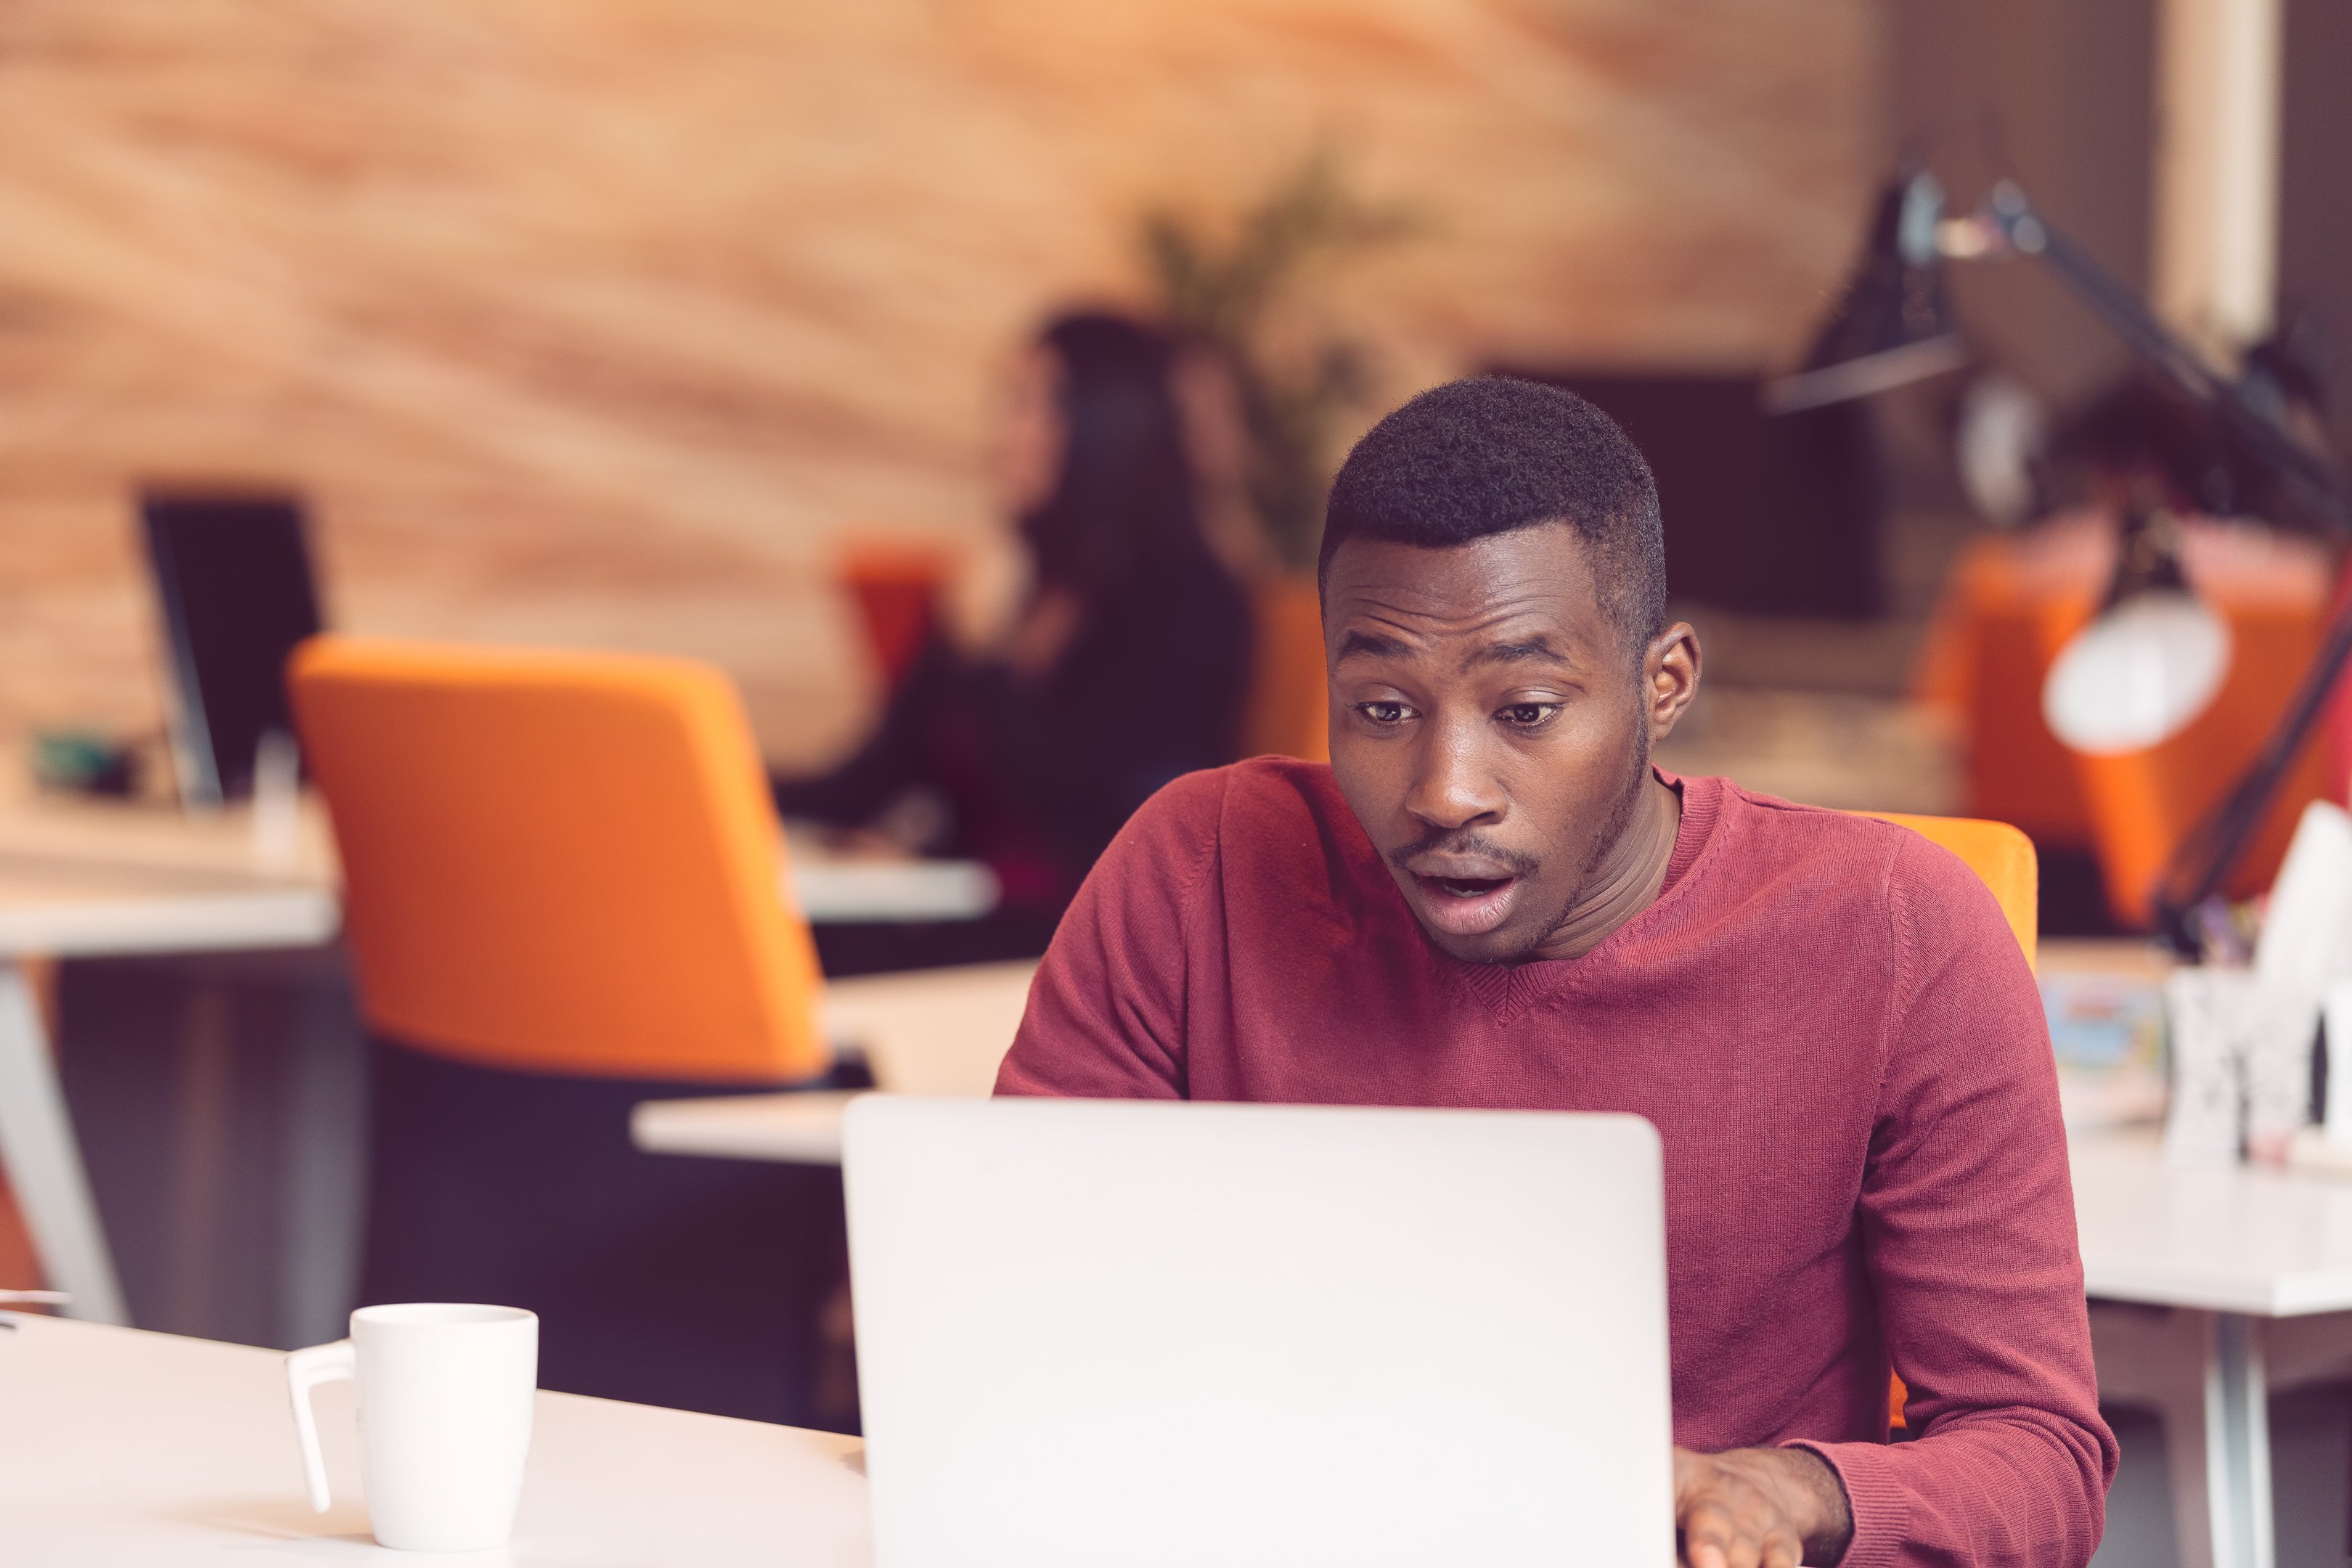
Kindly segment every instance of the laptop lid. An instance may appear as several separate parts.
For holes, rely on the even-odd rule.
[[[1646,1121],[1621,1115],[1028,1100],[915,1100],[870,1095],[847,1111],[845,1158],[859,1373],[877,1568],[1072,1568],[1346,1564],[1671,1564],[1674,1559],[1661,1146]]]
[[[141,497],[142,521],[163,626],[173,710],[172,739],[182,798],[190,804],[210,805],[251,795],[257,754],[265,735],[293,736],[283,671],[294,645],[321,629],[301,502],[290,496],[151,492]]]

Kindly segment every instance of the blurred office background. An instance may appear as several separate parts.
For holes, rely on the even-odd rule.
[[[1692,766],[1748,748],[1780,755],[1790,705],[1733,701],[1726,687],[1899,695],[1952,551],[1977,523],[1951,479],[1948,384],[1878,401],[1888,510],[1810,554],[1770,549],[1768,582],[1719,545],[1759,515],[1704,489],[1708,452],[1753,442],[1754,401],[1703,393],[1792,366],[1853,259],[1874,188],[1905,153],[1927,158],[1963,206],[2008,173],[2129,284],[2156,278],[2161,170],[2156,0],[1649,6],[1562,0],[1328,5],[1284,2],[1173,7],[646,5],[14,7],[0,36],[0,189],[11,237],[0,263],[0,737],[60,728],[135,738],[162,731],[153,634],[124,498],[133,481],[264,483],[307,496],[332,624],[353,632],[661,649],[713,659],[740,685],[763,749],[785,771],[816,769],[853,746],[880,684],[836,579],[842,549],[858,540],[942,548],[974,600],[1007,593],[988,449],[1014,346],[1049,310],[1073,300],[1160,304],[1140,233],[1155,213],[1216,237],[1325,153],[1360,200],[1404,215],[1400,238],[1309,256],[1261,331],[1294,359],[1334,336],[1359,351],[1360,393],[1332,408],[1327,448],[1420,384],[1484,367],[1684,386],[1642,404],[1692,434],[1664,454],[1680,578],[1709,638],[1717,690],[1693,727]],[[2346,25],[2320,0],[2286,4],[2276,266],[2281,294],[2336,321],[2352,312],[2341,247],[2352,217],[2333,169],[2352,129],[2330,82]],[[2126,366],[2126,351],[2047,274],[2020,266],[1974,269],[1952,283],[1980,353],[2059,409]],[[1903,805],[1958,805],[1911,713],[1815,702],[1803,714],[1905,773]],[[1793,754],[1759,785],[1816,795],[1826,783]]]
[[[1192,0],[1187,5],[1002,0],[476,0],[16,4],[0,17],[0,794],[29,793],[33,757],[78,743],[128,758],[132,793],[168,798],[164,640],[135,512],[142,490],[299,496],[326,621],[344,633],[689,655],[731,678],[770,766],[795,777],[838,764],[869,731],[909,648],[858,576],[911,571],[926,616],[984,628],[1016,613],[1023,567],[998,473],[1024,342],[1056,310],[1096,307],[1226,338],[1225,461],[1203,436],[1202,515],[1213,543],[1260,613],[1244,749],[1314,750],[1314,695],[1276,694],[1303,537],[1285,509],[1380,411],[1441,378],[1498,368],[1575,384],[1624,418],[1659,468],[1678,606],[1703,632],[1708,684],[1664,763],[1824,805],[2011,818],[2042,848],[2046,934],[2145,929],[2150,850],[2101,816],[2115,791],[2030,727],[2042,669],[1986,673],[2002,623],[1961,589],[2011,569],[2036,519],[1989,519],[1953,455],[1969,389],[1994,371],[2053,429],[2130,377],[2132,355],[2053,274],[2025,262],[1949,272],[1968,364],[1791,424],[1766,395],[1804,356],[1855,266],[1878,194],[1899,166],[1931,168],[1962,212],[2004,176],[2169,321],[2225,360],[2291,316],[2311,346],[2352,331],[2351,16],[2330,0],[2281,0],[2265,321],[2216,320],[2199,259],[2215,212],[2197,205],[2200,89],[2174,37],[2223,0]],[[358,1154],[286,1130],[321,1116],[355,1128],[360,1076],[350,984],[331,952],[74,962],[39,971],[100,1200],[142,1325],[287,1345],[330,1333],[352,1288]],[[2281,1469],[2339,1478],[2298,1562],[2341,1559],[2345,1424],[2335,1404],[2292,1410],[2315,1435]],[[2334,548],[2281,535],[2294,613],[2271,687],[2307,658],[2336,566]],[[1259,242],[1280,260],[1256,309],[1221,315],[1185,288],[1184,258],[1234,280]],[[1296,417],[1253,429],[1236,372]],[[864,969],[892,964],[888,934],[831,950]],[[2336,398],[2315,436],[2352,442],[2352,400]],[[2343,797],[2342,768],[2320,762],[2304,791]],[[36,1272],[22,1243],[0,1246],[0,1274]]]
[[[1226,223],[1328,145],[1366,197],[1412,207],[1415,236],[1302,279],[1292,331],[1342,321],[1371,355],[1359,423],[1421,384],[1497,362],[1757,371],[1792,355],[1853,249],[1863,202],[1886,159],[1890,17],[1874,5],[1353,5],[769,6],[692,0],[687,5],[23,6],[5,23],[6,258],[0,258],[7,507],[0,724],[160,725],[142,591],[121,499],[130,477],[229,477],[292,484],[310,498],[333,619],[350,631],[663,648],[714,659],[737,679],[765,750],[781,764],[814,764],[848,746],[876,689],[831,577],[833,546],[862,534],[976,547],[997,521],[985,450],[1013,349],[1047,310],[1075,299],[1151,303],[1138,231],[1158,208]]]

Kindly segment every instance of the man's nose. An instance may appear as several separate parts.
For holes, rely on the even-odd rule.
[[[1416,769],[1405,803],[1407,810],[1419,820],[1445,832],[1495,822],[1502,817],[1507,803],[1492,768],[1486,764],[1482,747],[1473,727],[1457,724],[1432,725],[1416,761]]]

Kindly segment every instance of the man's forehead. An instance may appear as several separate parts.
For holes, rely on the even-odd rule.
[[[1348,540],[1334,552],[1326,583],[1324,609],[1334,628],[1390,626],[1418,638],[1435,636],[1511,641],[1545,637],[1579,644],[1604,632],[1605,617],[1579,535],[1566,525],[1543,525],[1435,549],[1382,541]]]

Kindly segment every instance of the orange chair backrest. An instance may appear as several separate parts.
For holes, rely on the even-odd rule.
[[[289,688],[306,760],[327,801],[343,865],[346,936],[368,1025],[404,1043],[486,1066],[552,1074],[741,1082],[785,1080],[823,1070],[826,1056],[814,1016],[820,977],[806,924],[785,903],[782,849],[759,761],[732,686],[717,671],[688,660],[614,654],[506,650],[324,637],[302,645],[289,664]]]
[[[2030,964],[2035,961],[2038,938],[2038,858],[2032,840],[2011,824],[1980,819],[1881,813],[1861,813],[1909,828],[1952,852],[1973,869],[1994,895]]]
[[[1328,761],[1328,689],[1318,589],[1312,576],[1279,578],[1257,584],[1253,591],[1255,642],[1252,682],[1244,719],[1244,749],[1246,755],[1286,755],[1314,762]]]
[[[940,600],[951,565],[945,551],[921,543],[866,541],[851,543],[841,554],[838,579],[855,605],[868,644],[881,673],[886,693],[897,689],[937,630]]]
[[[1993,894],[2031,965],[2036,958],[2038,937],[2038,858],[2032,839],[2011,824],[1980,819],[1883,813],[1861,813],[1909,828],[1952,852],[1973,869]],[[1898,1373],[1890,1380],[1889,1426],[1905,1428],[1907,1390]]]

